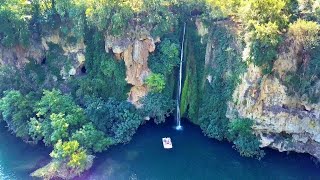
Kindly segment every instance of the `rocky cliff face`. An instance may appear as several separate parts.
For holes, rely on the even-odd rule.
[[[44,51],[44,47],[42,46],[38,42],[32,41],[31,42],[31,46],[27,48],[24,47],[20,45],[16,45],[15,47],[8,48],[1,45],[0,46],[0,65],[5,65],[15,66],[18,68],[22,68],[25,64],[29,62],[30,59],[35,59],[33,60],[41,61],[44,57],[45,56]]]
[[[107,34],[105,36],[105,46],[106,52],[110,52],[114,53],[118,60],[124,59],[125,62],[126,70],[126,80],[132,87],[128,95],[128,100],[138,107],[140,106],[139,102],[138,102],[140,98],[145,96],[148,92],[148,89],[144,82],[145,79],[151,72],[148,66],[148,60],[149,54],[155,50],[155,42],[147,30],[143,28],[138,28],[135,30],[130,32],[124,37],[114,37]]]
[[[149,54],[155,50],[155,42],[147,29],[138,27],[137,29],[128,31],[129,32],[121,37],[116,37],[106,34],[105,35],[105,49],[107,53],[113,53],[117,60],[124,60],[126,68],[126,80],[128,84],[133,85],[128,95],[128,100],[138,107],[140,106],[139,101],[140,98],[145,96],[148,92],[148,87],[144,84],[144,80],[151,72],[148,66],[148,60]],[[14,66],[18,68],[22,68],[33,59],[39,64],[46,59],[46,52],[50,51],[51,45],[58,45],[62,50],[62,55],[69,59],[71,63],[63,63],[59,65],[60,73],[62,79],[67,79],[68,77],[77,75],[81,73],[81,69],[84,65],[85,61],[85,52],[86,46],[83,39],[77,40],[77,42],[72,43],[61,37],[57,31],[48,34],[41,38],[41,41],[36,41],[32,40],[28,48],[20,46],[9,48],[4,47],[0,45],[0,64]]]
[[[286,92],[286,87],[280,83],[278,78],[271,76],[263,76],[260,69],[252,65],[249,65],[248,71],[243,75],[241,84],[237,88],[234,93],[233,100],[235,102],[229,104],[229,118],[233,118],[234,114],[241,117],[253,119],[255,122],[254,131],[255,129],[255,134],[261,138],[261,147],[265,147],[268,146],[279,150],[280,151],[292,151],[308,153],[320,159],[320,108],[319,104],[311,104],[300,98],[288,96]]]
[[[71,64],[70,67],[66,67],[66,64],[62,64],[60,68],[60,74],[63,79],[79,74],[81,68],[84,64],[85,60],[85,45],[82,39],[75,43],[69,43],[64,39],[60,37],[58,32],[53,32],[48,35],[41,38],[41,42],[30,39],[30,45],[26,48],[22,46],[18,45],[14,47],[8,48],[0,45],[0,64],[12,66],[19,68],[23,68],[26,64],[30,62],[30,60],[35,60],[39,64],[43,62],[46,57],[46,52],[50,51],[50,44],[57,45],[62,48],[63,52],[62,52],[64,56],[71,60]]]
[[[69,76],[73,76],[79,74],[80,70],[83,66],[85,61],[85,49],[86,47],[83,39],[77,40],[77,42],[73,43],[67,42],[65,39],[60,36],[58,31],[56,32],[50,33],[49,35],[45,36],[41,39],[41,44],[43,48],[46,52],[50,50],[50,43],[57,45],[58,45],[62,48],[63,52],[62,52],[64,56],[71,60],[71,64],[66,67],[68,65],[63,65],[61,66],[60,75],[61,75],[63,79],[67,79]]]
[[[292,151],[308,153],[320,159],[320,104],[313,104],[309,102],[305,96],[300,97],[288,95],[287,87],[282,84],[283,79],[287,72],[293,72],[297,70],[297,63],[302,60],[297,57],[302,48],[298,46],[291,46],[288,50],[282,51],[274,64],[274,71],[276,75],[263,75],[261,69],[249,63],[246,73],[242,75],[241,82],[236,88],[233,94],[233,99],[228,105],[229,107],[226,116],[231,119],[236,117],[249,118],[255,120],[254,132],[261,140],[261,147],[271,147],[283,151]],[[130,31],[121,37],[115,37],[105,33],[105,48],[106,52],[111,53],[119,60],[124,60],[126,68],[126,82],[132,86],[128,96],[128,100],[139,107],[139,99],[148,93],[148,88],[144,83],[145,78],[152,72],[148,66],[148,57],[155,49],[156,40],[150,35],[149,31],[141,27],[135,29]],[[50,44],[55,44],[62,48],[63,55],[71,59],[71,67],[60,66],[60,74],[64,79],[79,74],[85,61],[85,44],[83,40],[79,40],[75,43],[70,43],[60,37],[58,32],[54,32],[42,38],[40,42],[31,40],[31,44],[27,49],[21,46],[17,46],[10,48],[0,46],[0,65],[3,64],[14,66],[21,68],[33,58],[37,63],[41,63],[46,56],[46,52],[50,50]],[[205,66],[212,66],[215,56],[215,47],[210,39],[207,43],[205,62]],[[202,37],[210,36],[209,30],[200,21],[196,21],[198,32]],[[250,48],[244,49],[243,62],[247,59]],[[211,83],[213,78],[211,74],[205,74],[206,80]],[[232,31],[238,29],[233,24],[229,22],[228,27],[233,28]],[[231,48],[238,50],[236,46]],[[201,38],[201,43],[205,40]]]
[[[288,51],[282,51],[274,64],[273,75],[263,75],[261,69],[249,63],[247,71],[241,78],[241,82],[233,93],[233,102],[229,102],[229,109],[227,115],[230,119],[238,116],[255,120],[254,130],[256,135],[260,137],[261,141],[261,147],[270,147],[282,151],[294,151],[304,153],[308,153],[320,159],[320,104],[313,104],[309,102],[306,94],[301,97],[293,95],[289,95],[287,87],[282,84],[286,72],[293,72],[297,70],[297,64],[299,60],[298,52],[303,48],[296,46],[291,46]],[[248,53],[251,50],[246,49],[244,52]]]
[[[237,118],[248,118],[254,120],[254,125],[253,129],[256,136],[258,136],[261,142],[261,147],[270,147],[282,151],[293,151],[303,153],[308,153],[320,159],[320,103],[310,103],[306,94],[301,96],[289,94],[289,89],[282,83],[285,81],[287,73],[294,73],[298,70],[298,65],[305,62],[308,57],[305,53],[302,43],[295,42],[295,38],[287,35],[283,46],[280,47],[278,58],[274,63],[272,73],[267,75],[262,74],[262,69],[254,65],[248,60],[250,55],[250,42],[246,42],[246,47],[244,48],[235,41],[229,45],[231,49],[242,52],[242,61],[247,64],[246,72],[240,76],[240,82],[234,90],[232,100],[228,102],[228,108],[226,115],[229,120]],[[196,21],[198,32],[203,38],[208,32],[207,41],[205,63],[205,68],[211,68],[214,73],[216,67],[215,64],[219,55],[219,48],[215,44],[214,39],[219,37],[211,37],[210,33],[213,29],[208,30],[201,22]],[[220,24],[230,30],[228,33],[232,33],[238,38],[242,29],[230,21],[220,22]],[[214,77],[209,72],[205,72],[204,77],[207,82],[212,85]],[[234,59],[225,61],[227,69],[231,67]],[[315,91],[319,91],[319,82],[313,87]],[[232,68],[227,71],[226,75],[234,73]]]

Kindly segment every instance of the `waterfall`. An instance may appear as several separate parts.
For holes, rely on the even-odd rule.
[[[182,129],[181,122],[180,105],[181,98],[182,84],[182,77],[183,65],[184,47],[185,36],[186,28],[186,23],[184,23],[183,33],[183,37],[181,46],[180,63],[179,71],[178,88],[178,93],[176,103],[176,129],[178,130]]]

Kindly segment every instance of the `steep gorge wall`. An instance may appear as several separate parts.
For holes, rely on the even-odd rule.
[[[232,40],[228,43],[221,41],[221,37],[214,37],[210,34],[213,29],[207,28],[201,22],[196,20],[195,25],[190,28],[197,29],[198,36],[192,29],[188,32],[186,63],[186,72],[182,95],[182,112],[197,124],[204,124],[202,129],[210,128],[216,124],[204,123],[205,118],[201,119],[199,115],[205,111],[213,111],[226,117],[230,120],[240,117],[254,120],[254,132],[260,139],[262,147],[271,147],[283,151],[292,151],[308,153],[320,159],[320,103],[309,103],[307,96],[293,96],[288,94],[288,88],[282,83],[286,72],[296,71],[298,58],[296,53],[300,47],[295,47],[288,51],[281,52],[274,64],[273,74],[264,75],[261,69],[246,60],[249,49],[243,48],[240,40]],[[147,94],[149,90],[144,81],[151,73],[148,63],[149,54],[155,51],[156,45],[160,40],[151,36],[149,31],[140,27],[120,37],[115,37],[105,33],[105,51],[114,55],[116,59],[125,61],[126,70],[126,82],[132,86],[128,96],[128,100],[139,107],[139,99]],[[53,32],[38,41],[31,40],[31,45],[27,48],[20,46],[9,48],[0,46],[0,64],[14,66],[22,69],[31,59],[41,64],[53,44],[57,45],[63,50],[62,55],[69,59],[71,63],[62,63],[59,67],[61,76],[66,80],[70,76],[76,76],[80,74],[85,61],[86,46],[84,40],[79,40],[75,43],[68,42],[57,33]],[[231,21],[222,21],[216,23],[214,27],[221,26],[227,29],[226,33],[230,33],[239,37],[237,24]],[[246,72],[240,76],[240,81],[234,89],[233,85],[240,74],[238,64],[234,58],[243,51],[244,56],[239,58],[247,65]],[[221,100],[229,100],[224,104],[220,104],[218,109],[211,107],[207,109],[201,107],[210,102]],[[225,92],[233,90],[233,98],[222,97]],[[218,99],[209,96],[212,91],[221,95]],[[228,56],[217,61],[218,57],[225,56],[221,52],[227,52]],[[215,77],[215,73],[221,74],[220,80]],[[226,84],[217,84],[222,80]],[[226,67],[223,71],[220,67]],[[225,89],[216,90],[221,87]]]
[[[298,64],[302,62],[300,52],[304,48],[293,43],[292,38],[288,37],[284,44],[285,48],[281,47],[277,59],[274,63],[272,74],[263,74],[262,69],[248,60],[250,52],[249,43],[241,44],[241,28],[238,24],[231,21],[221,21],[213,25],[209,28],[205,28],[202,23],[197,22],[197,29],[202,41],[206,47],[204,61],[202,65],[205,67],[202,76],[203,83],[199,87],[202,98],[201,103],[198,104],[200,120],[191,120],[197,124],[202,125],[202,129],[211,137],[210,132],[217,132],[217,130],[211,130],[217,125],[215,121],[209,122],[211,118],[219,118],[219,113],[226,113],[222,116],[228,117],[224,121],[230,121],[240,118],[244,119],[247,118],[254,120],[253,132],[259,139],[261,143],[260,147],[270,147],[282,151],[293,151],[303,153],[308,153],[320,159],[320,103],[311,103],[307,95],[298,96],[297,94],[292,94],[284,83],[286,80],[286,73],[291,72],[296,72]],[[227,29],[223,32],[231,34],[228,36],[235,36],[236,39],[225,43],[222,36],[216,37],[218,34],[211,34],[218,26]],[[223,96],[230,91],[233,91],[229,95],[233,97],[223,99]],[[314,91],[319,91],[318,82],[312,87]],[[206,113],[210,114],[210,110],[214,115],[207,118],[202,114]],[[243,62],[239,64],[232,54],[233,53]],[[213,104],[220,103],[219,107],[213,106],[210,107],[209,103]],[[192,105],[190,99],[186,106]],[[224,104],[227,106],[224,112]],[[241,64],[246,66],[244,69]]]
[[[278,78],[271,75],[262,75],[260,69],[251,64],[246,72],[243,76],[241,82],[236,89],[233,96],[233,102],[229,104],[229,112],[228,117],[233,119],[235,115],[245,118],[249,118],[255,120],[254,130],[256,135],[261,138],[261,147],[271,147],[279,150],[280,151],[293,151],[305,153],[308,153],[320,159],[320,122],[320,108],[319,104],[312,104],[303,99],[287,95],[287,89]]]
[[[76,42],[69,42],[66,37],[62,37],[59,33],[59,31],[54,31],[49,33],[38,41],[31,39],[29,47],[24,47],[19,45],[9,48],[0,45],[0,65],[5,65],[22,69],[29,63],[32,61],[37,64],[46,63],[48,53],[50,52],[57,53],[65,59],[60,62],[53,65],[60,71],[53,77],[56,81],[58,76],[65,80],[72,76],[77,76],[81,74],[81,70],[85,65],[86,45],[83,39],[77,39]],[[148,89],[144,82],[145,78],[149,76],[151,72],[148,66],[148,61],[149,53],[155,51],[156,43],[154,39],[150,34],[148,30],[140,27],[134,30],[131,30],[120,37],[116,37],[106,34],[105,35],[105,51],[113,55],[118,60],[122,60],[125,62],[126,70],[126,82],[132,86],[128,96],[128,100],[137,106],[140,106],[139,99],[147,94],[149,90]],[[59,52],[52,50],[58,46]],[[46,78],[49,78],[50,74],[45,74]],[[159,37],[157,42],[160,42]]]
[[[283,72],[296,71],[297,56],[292,55],[290,51],[282,52],[279,57],[274,66],[273,74],[263,75],[261,69],[253,64],[249,64],[247,71],[241,78],[241,82],[236,89],[233,95],[233,101],[229,105],[229,118],[233,118],[236,114],[241,117],[253,119],[255,121],[254,130],[256,135],[260,137],[261,141],[261,147],[271,147],[281,151],[292,151],[308,153],[320,159],[320,103],[311,103],[308,99],[307,95],[299,96],[295,95],[291,95],[281,79]]]
[[[248,55],[251,49],[247,46],[243,51],[243,61],[248,63],[246,72],[241,77],[241,81],[236,88],[233,94],[233,99],[229,104],[227,115],[228,118],[233,119],[237,117],[254,119],[254,124],[253,128],[254,132],[260,139],[261,147],[270,147],[282,151],[292,151],[304,153],[308,153],[320,159],[320,103],[311,103],[310,99],[307,94],[300,95],[296,92],[289,91],[290,85],[284,83],[288,80],[287,73],[296,73],[301,63],[305,61],[306,56],[302,53],[304,48],[300,43],[295,43],[296,40],[288,35],[286,35],[285,40],[279,51],[278,56],[274,63],[272,72],[269,74],[264,74],[261,68],[248,61]],[[320,89],[316,84],[312,89]],[[299,81],[297,78],[293,81]]]

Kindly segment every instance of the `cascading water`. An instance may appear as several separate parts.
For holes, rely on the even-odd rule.
[[[183,34],[182,42],[181,47],[180,63],[179,74],[178,88],[178,92],[176,106],[176,128],[177,130],[181,130],[182,128],[181,123],[180,106],[181,97],[182,85],[182,77],[183,65],[184,47],[185,36],[186,28],[186,23],[184,23]]]

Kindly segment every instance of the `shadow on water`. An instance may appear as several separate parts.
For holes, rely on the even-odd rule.
[[[320,175],[320,167],[314,163],[309,155],[293,153],[280,153],[270,149],[266,149],[266,156],[260,161],[255,159],[242,157],[232,148],[232,144],[225,142],[220,142],[203,136],[200,128],[184,120],[183,125],[184,129],[181,131],[176,131],[173,127],[175,123],[174,119],[169,119],[166,124],[156,125],[150,122],[140,128],[129,144],[115,146],[106,152],[97,155],[93,168],[76,180],[98,180],[102,179],[119,180],[131,179],[144,180],[168,180],[172,179],[179,180],[188,180],[237,179],[256,179],[269,180],[280,179],[282,180],[319,179]],[[169,150],[163,149],[161,137],[171,137],[173,144],[173,149]]]

